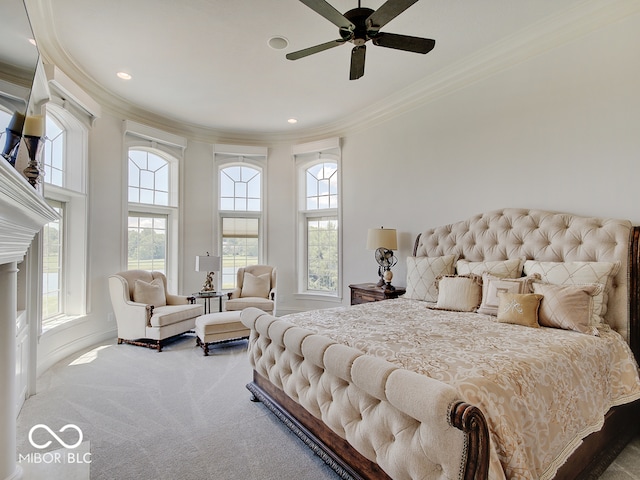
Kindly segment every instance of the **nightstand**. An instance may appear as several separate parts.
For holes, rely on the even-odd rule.
[[[374,283],[365,283],[363,284],[355,284],[349,285],[351,292],[351,305],[354,305],[364,303],[396,298],[406,293],[406,289],[402,287],[395,287],[395,290],[391,290],[376,286]]]

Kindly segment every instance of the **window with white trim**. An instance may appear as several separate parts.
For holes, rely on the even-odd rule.
[[[265,263],[264,254],[264,177],[267,149],[260,147],[225,145],[215,145],[214,149],[216,165],[218,166],[218,202],[219,222],[218,226],[221,262],[221,288],[227,290],[235,288],[238,269],[246,266]]]
[[[169,204],[169,162],[153,152],[145,150],[133,148],[129,150],[129,180],[128,195],[130,203],[137,203],[166,206]]]
[[[340,151],[336,140],[295,147],[294,152],[298,173],[298,293],[336,296],[340,296],[341,288],[340,193]]]
[[[179,271],[179,200],[180,171],[187,143],[185,138],[126,119],[124,126],[127,158],[126,163],[127,174],[126,185],[128,202],[126,215],[127,227],[125,268],[160,271],[166,275],[168,291],[179,291],[178,275]]]
[[[240,165],[223,166],[219,171],[220,185],[220,217],[222,256],[222,267],[221,276],[223,289],[233,289],[236,285],[236,273],[239,268],[261,263],[260,246],[260,239],[262,208],[261,194],[262,186],[261,170],[252,166]]]
[[[44,166],[44,195],[48,203],[59,213],[61,218],[44,226],[41,236],[42,240],[42,329],[47,330],[86,313],[87,293],[87,205],[86,185],[88,132],[92,119],[69,102],[60,102],[54,94],[52,101],[46,105],[44,146],[42,155]]]
[[[44,150],[44,168],[45,172],[44,177],[47,183],[61,187],[64,187],[64,151],[66,136],[65,130],[50,114],[46,118],[46,135],[44,141],[45,145]]]
[[[167,276],[167,256],[169,248],[169,227],[171,210],[167,208],[169,204],[170,184],[170,161],[151,149],[136,148],[129,148],[128,157],[128,196],[129,206],[127,234],[127,270],[137,269],[162,272]]]
[[[63,272],[64,246],[64,217],[65,203],[49,200],[50,206],[59,214],[60,218],[47,224],[43,229],[43,286],[42,288],[43,292],[42,315],[43,319],[48,319],[64,313],[64,298],[62,288],[64,284]]]

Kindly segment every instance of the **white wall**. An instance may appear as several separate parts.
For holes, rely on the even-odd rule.
[[[624,218],[640,223],[637,183],[640,172],[640,59],[640,16],[636,15],[512,68],[484,81],[416,109],[398,119],[346,138],[343,146],[344,172],[345,275],[347,283],[370,280],[375,267],[371,253],[364,250],[366,228],[384,225],[401,231],[400,261],[395,270],[397,283],[404,286],[404,258],[411,253],[413,238],[424,228],[465,219],[473,214],[502,207],[540,208],[588,215]]]
[[[399,229],[400,241],[394,284],[405,285],[405,256],[410,255],[415,236],[425,228],[464,219],[473,214],[504,207],[540,208],[588,215],[627,218],[640,225],[636,183],[640,173],[640,62],[638,56],[640,41],[640,16],[636,15],[515,66],[481,82],[421,106],[393,120],[359,132],[345,134],[342,141],[344,281],[343,304],[349,303],[348,284],[375,281],[377,267],[372,252],[365,249],[367,228],[382,226]],[[106,277],[120,267],[123,224],[122,144],[121,120],[106,114],[97,120],[91,135],[90,250],[91,308],[90,319],[96,332],[111,333],[115,327],[106,320],[110,309]],[[295,172],[289,144],[269,144],[267,198],[267,262],[278,266],[278,309],[282,312],[332,305],[301,300],[295,297]],[[202,282],[201,274],[193,271],[194,256],[210,248],[215,251],[215,172],[212,155],[210,143],[189,141],[184,160],[182,259],[181,294],[196,291]]]

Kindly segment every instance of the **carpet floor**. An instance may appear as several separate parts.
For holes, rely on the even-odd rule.
[[[185,335],[170,343],[159,354],[152,350],[128,345],[102,344],[74,355],[52,367],[38,379],[38,393],[25,402],[17,421],[17,444],[18,460],[26,480],[131,480],[135,479],[240,480],[335,480],[339,477],[330,469],[261,404],[252,402],[245,386],[251,378],[251,369],[246,354],[246,340],[214,346],[208,358],[196,347],[193,335]],[[637,437],[602,475],[601,480],[640,480],[640,437]],[[80,441],[81,445],[72,450],[59,447]],[[77,426],[61,430],[67,424]]]

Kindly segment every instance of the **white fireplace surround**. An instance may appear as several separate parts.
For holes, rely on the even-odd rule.
[[[57,214],[45,201],[39,192],[32,187],[20,173],[7,162],[0,163],[0,386],[0,446],[0,479],[21,478],[20,468],[16,463],[16,420],[17,412],[16,397],[16,327],[18,304],[25,304],[24,299],[18,299],[18,263],[23,261],[37,233],[49,222],[58,218]]]

